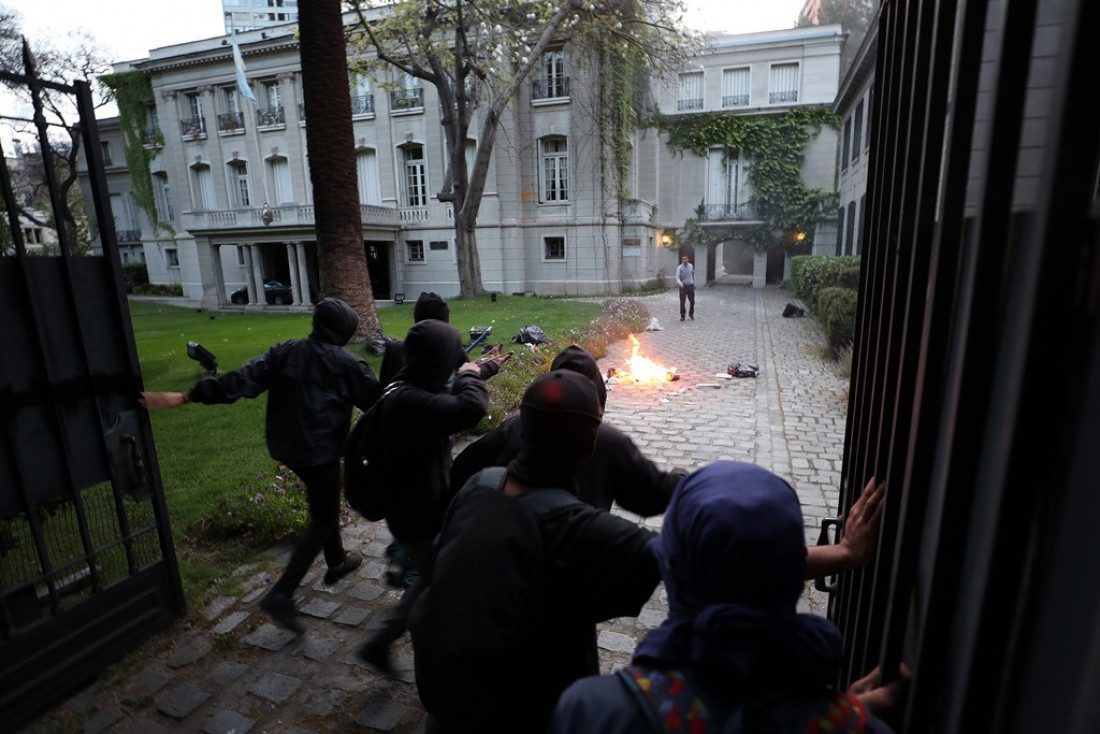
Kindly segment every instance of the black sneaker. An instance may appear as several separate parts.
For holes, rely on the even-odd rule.
[[[388,644],[378,641],[372,639],[363,644],[356,652],[356,655],[359,660],[383,673],[388,676],[394,676],[394,671],[390,659],[390,648]]]
[[[270,593],[260,601],[261,609],[269,615],[273,620],[286,629],[298,635],[304,634],[304,629],[297,619],[297,612],[292,598],[278,594]]]
[[[326,585],[332,585],[359,567],[362,562],[362,558],[359,554],[349,552],[342,563],[334,567],[330,567],[327,571],[323,580]]]

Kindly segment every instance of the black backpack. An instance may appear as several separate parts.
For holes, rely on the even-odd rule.
[[[394,502],[396,489],[387,470],[384,434],[382,426],[382,411],[386,398],[404,386],[404,382],[394,382],[389,385],[373,406],[361,415],[352,430],[345,445],[344,464],[345,481],[344,486],[345,496],[349,506],[370,521],[379,521],[385,518]]]

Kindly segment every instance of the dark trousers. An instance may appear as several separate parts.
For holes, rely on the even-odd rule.
[[[319,552],[323,550],[326,564],[331,568],[342,563],[346,557],[339,530],[341,478],[339,461],[320,466],[291,468],[305,485],[310,515],[310,522],[291,555],[284,573],[272,587],[271,594],[292,597]]]
[[[378,628],[372,636],[372,640],[384,643],[388,645],[397,640],[408,628],[409,615],[417,599],[431,581],[434,573],[434,551],[432,539],[415,541],[402,540],[401,544],[411,561],[419,571],[419,579],[405,590],[399,603],[387,614]]]
[[[679,292],[679,298],[680,316],[682,320],[685,316],[685,298],[690,304],[690,312],[688,313],[693,319],[695,304],[695,284],[690,285],[681,285]]]

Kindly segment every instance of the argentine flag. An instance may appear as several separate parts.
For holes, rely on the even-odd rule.
[[[233,56],[236,70],[236,77],[239,92],[245,97],[254,103],[257,101],[245,77],[245,67],[242,55],[237,41],[235,28],[231,36]]]

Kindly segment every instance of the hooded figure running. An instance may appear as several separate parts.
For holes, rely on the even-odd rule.
[[[298,634],[303,632],[292,597],[319,552],[323,550],[328,569],[323,581],[331,585],[357,568],[363,560],[359,554],[344,552],[339,529],[341,478],[340,460],[348,434],[353,404],[365,411],[376,401],[381,387],[367,363],[344,348],[358,327],[358,315],[345,301],[328,297],[314,306],[313,329],[308,337],[279,343],[237,370],[219,375],[203,377],[189,392],[143,392],[140,403],[149,410],[173,408],[189,403],[225,404],[269,392],[266,416],[266,439],[270,456],[290,468],[305,484],[311,518],[282,575],[262,601],[261,607],[284,627]]]

